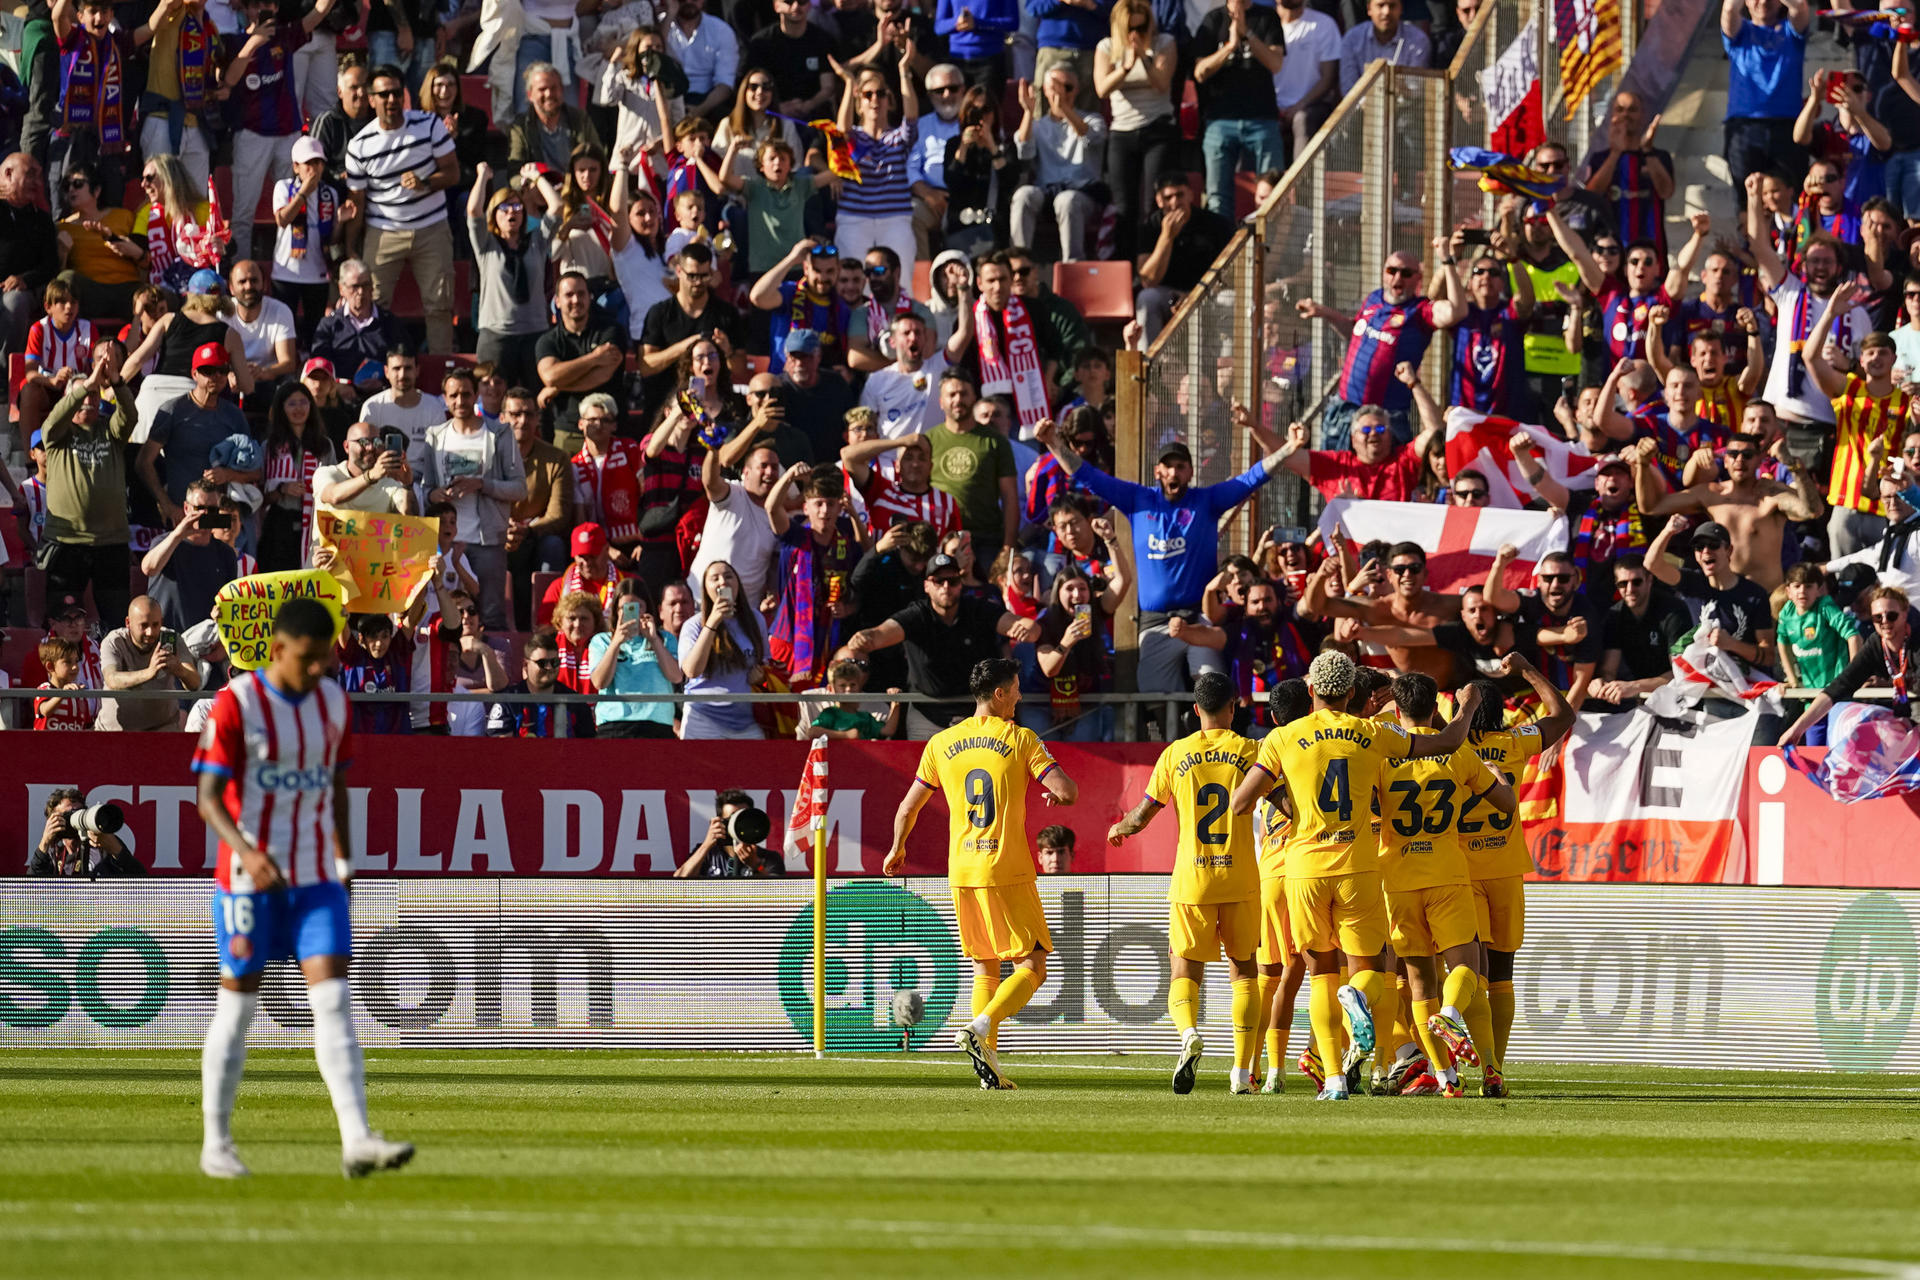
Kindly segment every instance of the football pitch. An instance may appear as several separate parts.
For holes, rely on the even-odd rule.
[[[834,1057],[370,1050],[367,1071],[374,1124],[420,1148],[410,1168],[352,1184],[339,1178],[337,1129],[310,1054],[252,1052],[233,1127],[252,1180],[218,1184],[199,1175],[199,1054],[21,1051],[0,1055],[0,1276],[547,1276],[612,1275],[1059,1276],[1568,1277],[1690,1278],[1920,1276],[1920,1082],[1911,1077],[1514,1064],[1511,1100],[1408,1098],[1317,1104],[1297,1074],[1283,1096],[1229,1097],[1221,1057],[1212,1057],[1193,1096],[1170,1094],[1166,1059],[1006,1057],[1019,1092],[986,1094],[952,1055]]]

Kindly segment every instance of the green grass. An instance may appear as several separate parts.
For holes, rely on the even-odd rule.
[[[1920,1093],[1913,1078],[1789,1073],[1710,1074],[1584,1066],[1518,1065],[1512,1100],[1363,1099],[1316,1105],[1296,1075],[1284,1097],[1228,1097],[1218,1057],[1193,1096],[1174,1098],[1157,1059],[1008,1059],[1020,1092],[985,1095],[959,1060],[593,1053],[373,1052],[368,1067],[375,1124],[420,1146],[411,1168],[353,1184],[339,1179],[333,1116],[308,1054],[254,1052],[234,1127],[253,1180],[216,1184],[198,1175],[198,1054],[14,1051],[0,1056],[0,1275],[276,1276],[731,1275],[948,1276],[1131,1276],[1591,1278],[1920,1277]]]

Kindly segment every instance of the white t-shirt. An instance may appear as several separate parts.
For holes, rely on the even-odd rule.
[[[1281,111],[1290,108],[1301,101],[1318,80],[1324,63],[1339,63],[1341,30],[1333,18],[1309,6],[1304,9],[1299,20],[1289,20],[1281,13],[1286,49],[1286,57],[1281,70],[1273,76],[1276,105]]]
[[[378,428],[396,427],[406,432],[409,439],[408,460],[417,478],[423,471],[426,452],[426,432],[430,428],[448,420],[448,414],[441,397],[421,392],[417,404],[410,408],[397,404],[392,389],[378,392],[363,403],[359,420],[373,424]]]
[[[1774,406],[1780,417],[1830,425],[1836,423],[1833,406],[1809,373],[1805,379],[1802,396],[1789,395],[1790,340],[1797,306],[1804,284],[1800,277],[1790,273],[1771,291],[1778,317],[1774,351],[1762,397]],[[1856,353],[1860,342],[1872,329],[1871,318],[1865,309],[1857,305],[1837,318],[1831,329],[1834,341],[1850,358]],[[1808,328],[1817,321],[1826,302],[1816,297],[1809,299]]]
[[[949,365],[943,353],[938,351],[925,360],[917,373],[907,374],[894,365],[870,374],[859,402],[877,413],[881,434],[890,439],[897,439],[930,429],[944,420],[937,394],[941,376]],[[890,479],[894,474],[898,453],[882,454],[875,465]]]
[[[666,281],[669,274],[664,259],[652,256],[636,238],[630,238],[625,247],[613,254],[613,267],[616,278],[628,303],[630,337],[636,344],[641,341],[645,318],[651,307],[671,295]]]
[[[295,323],[291,310],[286,304],[272,297],[263,297],[258,318],[251,323],[242,319],[237,310],[225,316],[225,323],[242,336],[246,360],[257,366],[271,365],[275,359],[274,344],[278,339],[295,340]]]
[[[741,581],[745,607],[757,609],[768,588],[778,544],[761,500],[753,497],[739,480],[728,481],[728,496],[709,507],[700,547],[690,568],[687,584],[701,610],[706,606],[701,582],[707,567],[718,560],[730,563]]]
[[[329,278],[325,246],[319,242],[320,198],[317,191],[308,197],[306,211],[308,243],[301,257],[295,258],[292,253],[294,230],[292,226],[276,226],[275,241],[271,279],[290,283],[325,284]],[[290,201],[300,190],[300,180],[290,178],[274,183],[272,203],[276,209]]]

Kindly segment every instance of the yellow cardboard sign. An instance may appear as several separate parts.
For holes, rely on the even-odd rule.
[[[273,620],[281,603],[296,598],[317,599],[333,616],[336,641],[344,625],[340,584],[326,571],[312,569],[258,574],[241,578],[226,585],[216,594],[216,621],[231,666],[250,671],[264,666],[269,658]]]
[[[405,611],[417,586],[427,577],[429,559],[438,551],[438,519],[320,507],[316,513],[316,530],[320,545],[332,548],[337,556],[329,571],[341,582],[346,611],[353,613],[397,613]]]

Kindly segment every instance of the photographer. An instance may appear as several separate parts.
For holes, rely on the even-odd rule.
[[[125,626],[110,633],[100,645],[104,686],[107,690],[196,690],[200,683],[197,668],[184,655],[177,633],[163,628],[162,608],[151,597],[142,595],[130,602]],[[157,699],[122,700],[106,699],[96,719],[96,731],[172,731],[179,727],[179,705],[175,702]]]
[[[29,858],[27,872],[29,876],[112,877],[145,876],[146,870],[129,852],[117,835],[91,828],[84,836],[74,827],[73,815],[86,809],[83,794],[76,788],[60,788],[50,793],[45,806],[46,822],[38,842]]]
[[[786,871],[783,859],[777,851],[764,848],[758,840],[734,840],[729,828],[736,814],[758,814],[745,790],[727,789],[715,795],[716,815],[710,822],[705,840],[674,872],[674,878],[771,878],[784,876]],[[766,817],[760,813],[758,825],[765,829]]]
[[[160,604],[166,625],[181,632],[209,618],[218,592],[240,575],[238,557],[232,545],[215,537],[215,530],[233,529],[237,516],[221,511],[222,487],[197,478],[187,487],[182,517],[178,524],[146,553],[139,568],[149,581],[151,597]]]

